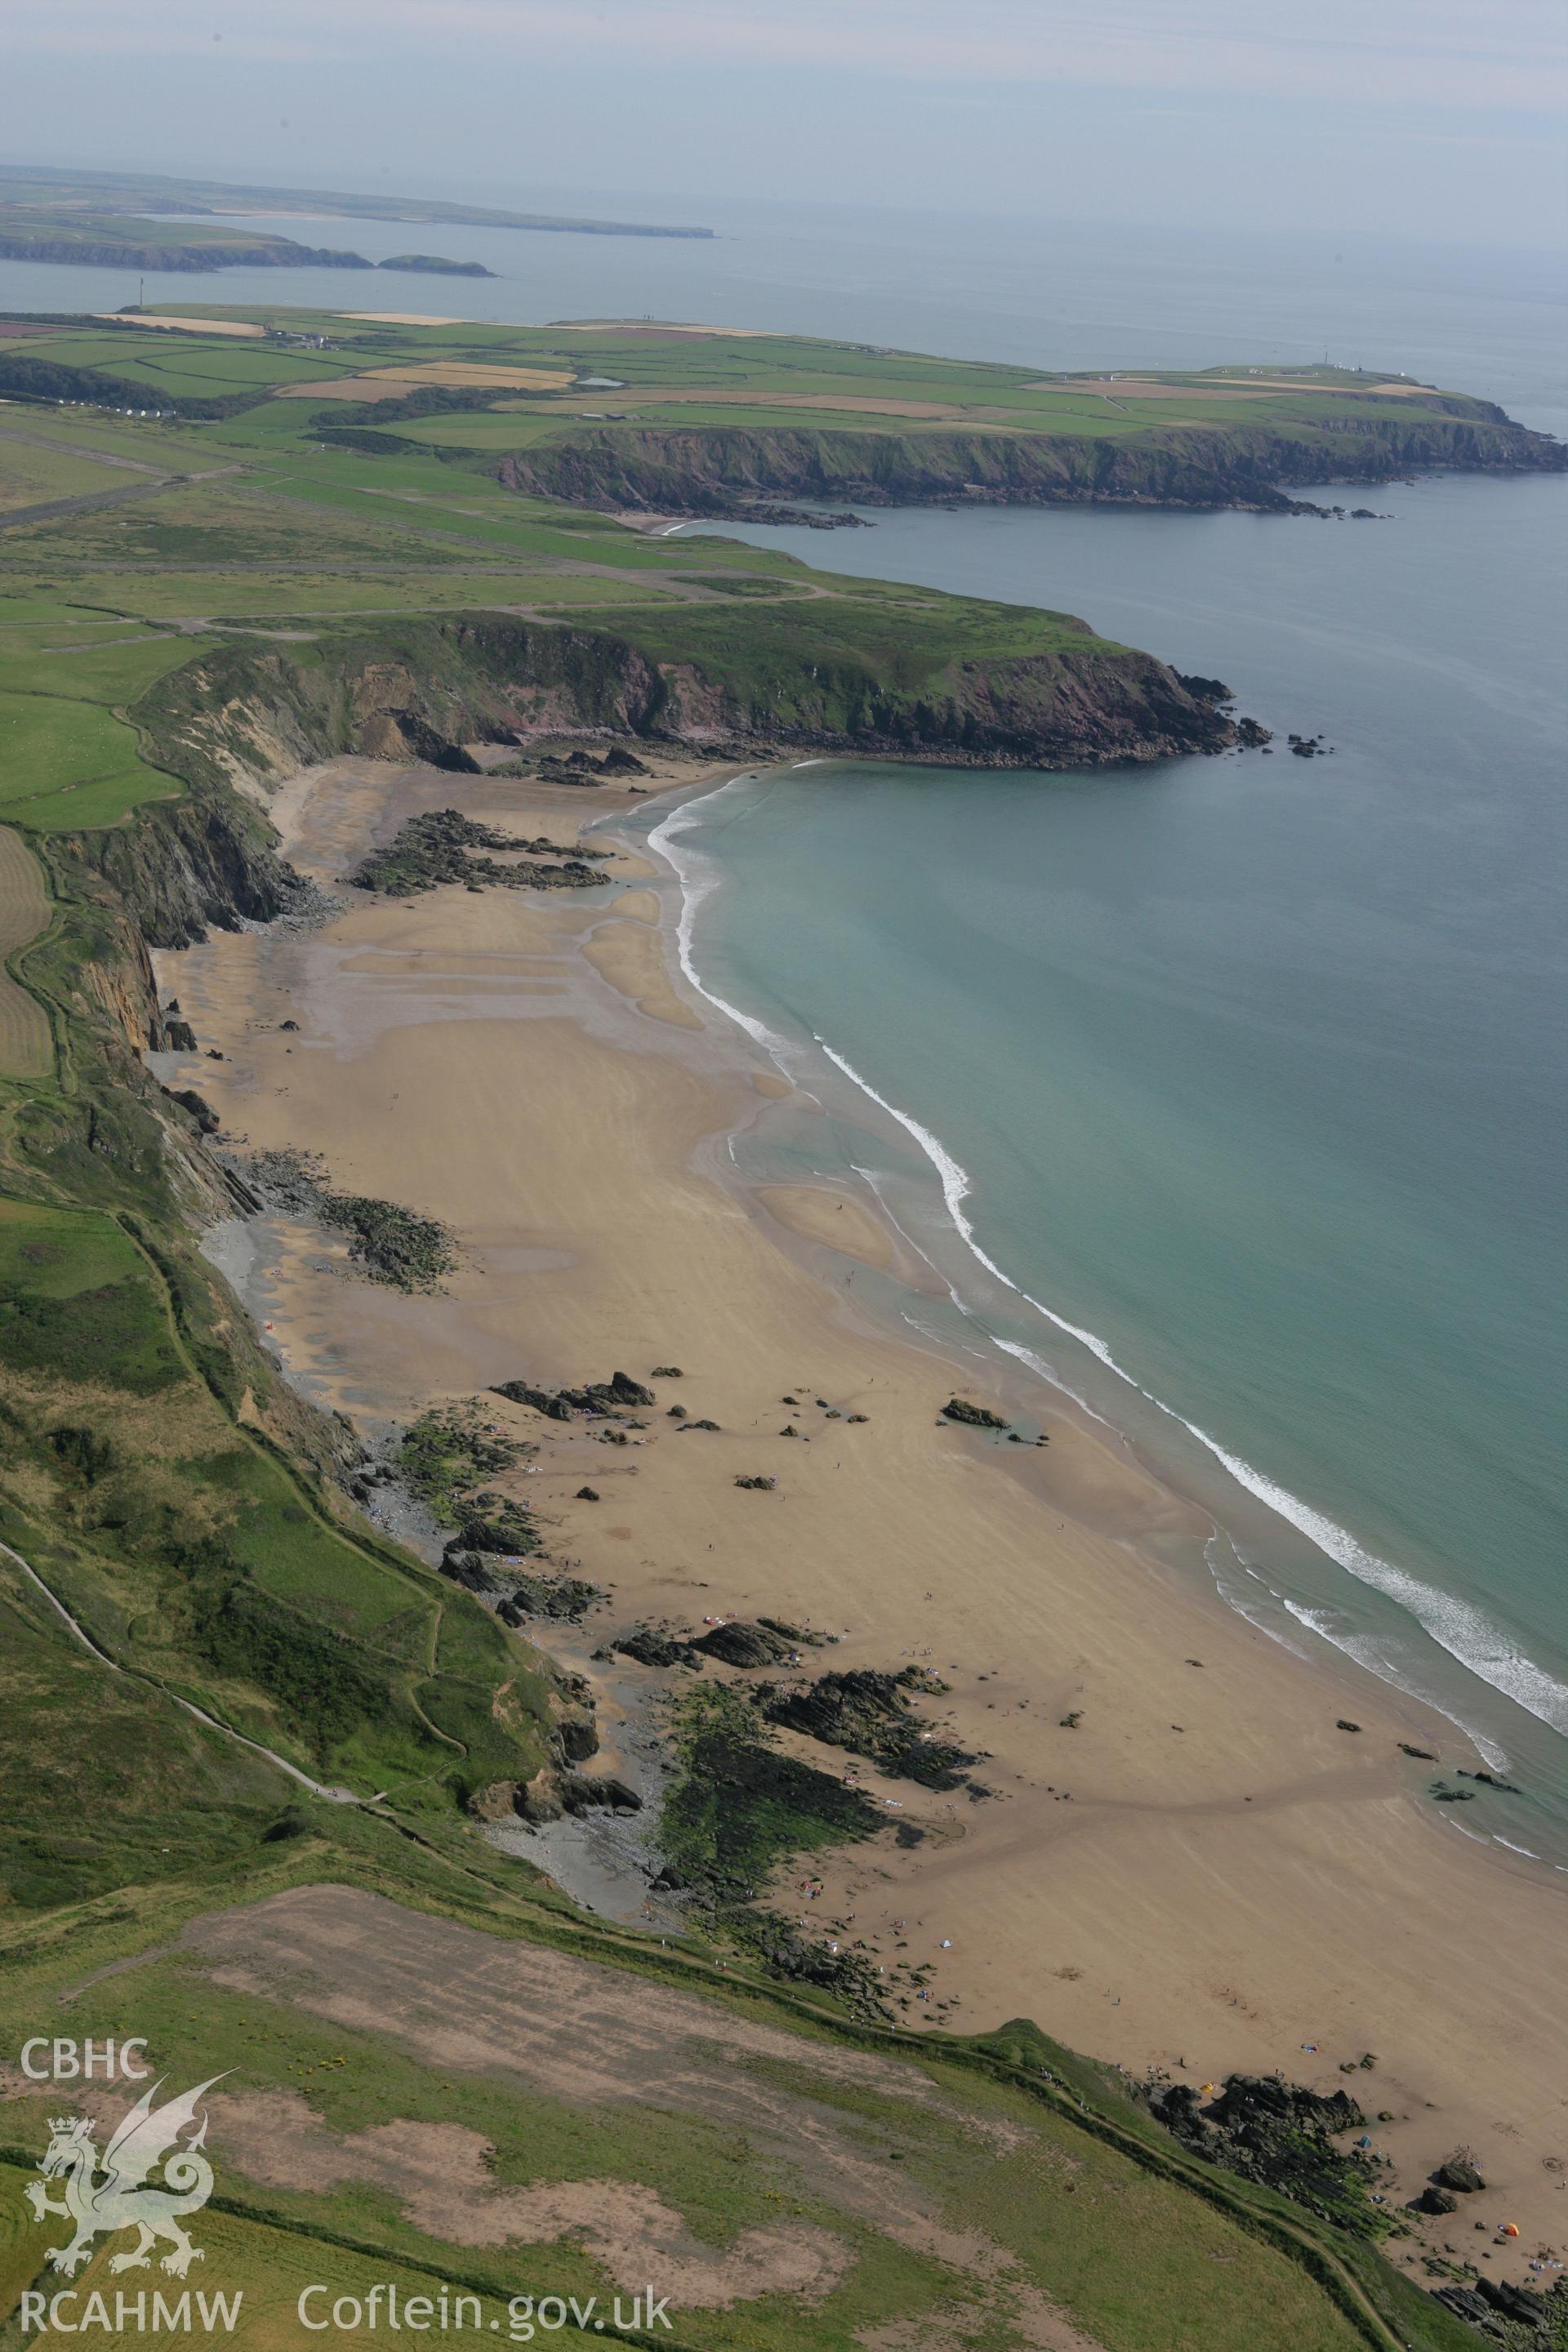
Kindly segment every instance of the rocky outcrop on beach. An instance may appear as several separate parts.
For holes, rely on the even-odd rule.
[[[600,757],[581,750],[563,755],[543,755],[532,770],[542,781],[574,785],[591,785],[634,776],[647,776],[650,772],[646,763],[623,746],[614,746]]]
[[[949,1422],[994,1432],[1005,1432],[1011,1426],[1005,1419],[990,1409],[954,1396],[942,1409],[942,1417]]]
[[[932,1694],[933,1678],[918,1667],[896,1675],[862,1668],[826,1674],[809,1685],[766,1693],[762,1701],[768,1720],[833,1747],[863,1756],[892,1777],[907,1779],[933,1790],[950,1790],[964,1784],[964,1769],[979,1761],[978,1756],[940,1738],[910,1704],[910,1692]]]
[[[1372,2201],[1385,2162],[1370,2148],[1340,2147],[1342,2135],[1364,2132],[1366,2117],[1347,2092],[1321,2095],[1276,2076],[1231,2075],[1208,2103],[1193,2084],[1158,2080],[1143,2086],[1141,2095],[1151,2112],[1188,2151],[1289,2197],[1293,2201],[1360,2236],[1375,2239],[1385,2235],[1393,2223],[1385,2206]]]
[[[558,1575],[550,1576],[501,1564],[495,1554],[449,1546],[442,1559],[442,1573],[493,1607],[503,1622],[515,1628],[525,1628],[532,1619],[581,1623],[586,1612],[605,1597],[598,1588],[582,1579]]]
[[[445,884],[458,883],[470,888],[493,887],[572,889],[601,885],[606,878],[598,869],[611,853],[594,849],[567,848],[545,838],[525,839],[468,819],[456,809],[427,811],[406,821],[389,843],[367,856],[343,881],[393,898],[407,898]],[[504,865],[485,852],[510,852],[513,862]],[[556,862],[541,863],[541,853]]]
[[[590,1415],[650,1407],[657,1402],[653,1391],[624,1371],[616,1370],[608,1381],[574,1388],[548,1389],[519,1380],[494,1385],[490,1392],[516,1403],[521,1403],[554,1420],[569,1420],[579,1414]]]

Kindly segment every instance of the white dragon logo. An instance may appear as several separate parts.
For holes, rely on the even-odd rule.
[[[200,2210],[214,2189],[214,2169],[204,2153],[206,2117],[185,2147],[178,2146],[179,2135],[196,2121],[200,2100],[221,2074],[155,2109],[152,2103],[163,2082],[154,2082],[116,2126],[103,2153],[101,2179],[92,2117],[50,2117],[51,2141],[38,2167],[42,2180],[28,2183],[26,2191],[37,2221],[56,2213],[75,2223],[71,2242],[47,2252],[51,2267],[69,2277],[89,2257],[94,2238],[131,2227],[140,2232],[136,2248],[111,2257],[108,2269],[116,2273],[149,2263],[155,2241],[168,2239],[173,2250],[160,2262],[163,2271],[183,2278],[194,2260],[205,2259],[182,2226],[182,2218]],[[49,2199],[42,2183],[64,2179],[64,2201]],[[163,2161],[163,2186],[147,2186],[147,2176]]]

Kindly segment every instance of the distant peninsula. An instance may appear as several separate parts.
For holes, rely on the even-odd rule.
[[[615,236],[710,238],[715,232],[704,226],[632,223],[512,211],[415,197],[218,183],[156,174],[96,172],[64,168],[0,165],[0,228],[12,233],[30,216],[137,215],[136,230],[187,230],[189,222],[162,223],[146,215],[300,215]],[[34,254],[37,258],[79,258]]]
[[[399,255],[375,263],[355,250],[307,246],[286,236],[244,229],[138,219],[129,215],[10,211],[0,203],[0,258],[91,267],[182,272],[208,272],[229,268],[310,268],[421,273],[481,278],[497,275],[483,264],[424,254]]]

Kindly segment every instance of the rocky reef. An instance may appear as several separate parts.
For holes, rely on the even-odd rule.
[[[367,856],[344,880],[353,886],[396,898],[406,898],[445,884],[458,883],[470,889],[492,886],[518,888],[570,889],[598,886],[607,878],[596,869],[611,854],[595,849],[567,848],[545,838],[523,839],[469,819],[453,808],[426,812],[406,821],[389,843]],[[515,862],[504,865],[485,852],[512,852]]]

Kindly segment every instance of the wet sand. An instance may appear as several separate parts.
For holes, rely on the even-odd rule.
[[[1047,1450],[937,1423],[953,1388],[1017,1412],[982,1375],[885,1328],[858,1286],[890,1271],[917,1286],[932,1277],[864,1199],[826,1183],[742,1185],[725,1147],[732,1133],[802,1106],[756,1048],[686,987],[666,950],[677,912],[673,881],[637,850],[608,869],[634,887],[551,898],[447,888],[402,904],[348,895],[343,914],[313,934],[245,933],[159,960],[163,982],[224,1063],[159,1057],[254,1145],[320,1151],[336,1184],[398,1200],[454,1227],[462,1260],[444,1296],[410,1298],[346,1278],[311,1233],[269,1230],[261,1318],[295,1379],[372,1428],[506,1378],[572,1382],[679,1363],[642,1444],[621,1449],[494,1399],[494,1416],[539,1448],[527,1486],[556,1556],[612,1592],[594,1640],[640,1619],[765,1612],[838,1634],[825,1664],[931,1664],[952,1687],[940,1707],[993,1794],[979,1802],[860,1775],[889,1812],[886,1836],[826,1860],[810,1925],[855,1915],[850,1933],[932,1965],[946,2022],[974,2032],[1025,2013],[1071,2045],[1140,2070],[1157,2063],[1198,2084],[1235,2069],[1274,2070],[1394,2115],[1373,2137],[1396,2159],[1401,2200],[1461,2140],[1474,2146],[1492,2191],[1428,2233],[1477,2258],[1473,2219],[1518,2221],[1522,2255],[1567,2240],[1568,2105],[1558,2017],[1562,1895],[1542,1873],[1481,1848],[1416,1800],[1424,1769],[1397,1752],[1403,1738],[1468,1764],[1451,1727],[1375,1684],[1294,1659],[1200,1590],[1180,1566],[1208,1526],[1108,1434],[1041,1390],[1030,1404]],[[287,854],[326,884],[415,808],[446,805],[566,842],[581,822],[637,805],[623,795],[343,761],[312,774],[279,801]],[[675,1399],[721,1429],[680,1434],[663,1411]]]

